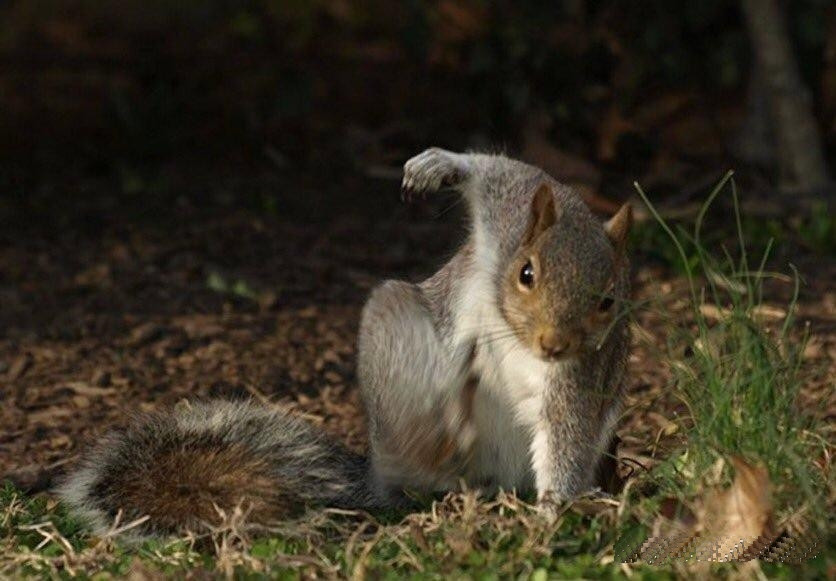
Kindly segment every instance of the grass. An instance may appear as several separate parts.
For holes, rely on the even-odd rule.
[[[800,284],[799,275],[791,265],[792,277],[782,277],[793,286],[792,297],[785,310],[768,309],[763,301],[764,281],[781,276],[764,271],[772,241],[767,242],[764,253],[753,261],[747,250],[734,181],[730,172],[711,193],[698,215],[692,236],[678,236],[656,212],[639,187],[639,192],[669,236],[680,257],[688,279],[690,295],[690,316],[669,322],[669,334],[666,358],[672,370],[672,388],[687,410],[683,419],[688,444],[680,455],[671,459],[678,464],[677,471],[689,477],[682,480],[693,485],[722,457],[737,455],[765,462],[773,481],[780,484],[777,501],[806,505],[814,514],[825,515],[824,504],[828,486],[811,460],[826,458],[829,446],[817,434],[812,416],[798,406],[799,391],[803,383],[802,354],[808,337],[797,333],[794,316]],[[707,251],[701,241],[704,218],[712,203],[725,188],[731,191],[737,234],[737,258],[725,247],[719,259]],[[771,326],[765,319],[767,314],[776,319]]]
[[[145,542],[135,547],[125,548],[111,539],[88,537],[79,522],[67,516],[62,509],[41,499],[26,499],[9,486],[0,495],[1,522],[0,576],[56,578],[75,576],[83,578],[113,578],[137,571],[151,577],[205,573],[215,576],[242,579],[320,577],[444,579],[448,578],[487,579],[513,578],[528,579],[619,579],[629,572],[634,579],[673,579],[685,575],[682,565],[669,565],[663,568],[641,565],[622,565],[613,561],[612,546],[616,539],[618,509],[614,500],[586,499],[567,509],[556,522],[547,521],[531,506],[507,493],[486,501],[473,492],[448,495],[425,512],[406,515],[390,523],[366,515],[332,511],[313,512],[303,521],[288,524],[285,531],[252,538],[242,527],[240,515],[232,515],[212,533],[200,538]],[[791,568],[768,564],[769,577],[796,579]],[[735,569],[731,566],[717,566],[715,571],[729,573]]]
[[[428,504],[425,511],[411,514],[366,514],[329,510],[315,511],[279,530],[255,532],[245,527],[245,513],[226,514],[221,525],[202,536],[128,546],[111,536],[93,537],[57,503],[44,497],[28,498],[10,486],[0,489],[0,576],[59,578],[74,576],[102,578],[121,577],[133,571],[148,577],[202,575],[247,579],[321,577],[441,579],[446,578],[498,579],[611,578],[660,579],[688,577],[696,572],[693,565],[669,562],[658,567],[614,562],[614,546],[646,537],[666,498],[674,497],[685,506],[694,505],[709,487],[731,482],[728,459],[735,455],[766,464],[775,492],[776,517],[780,523],[798,513],[813,531],[829,542],[826,520],[835,489],[832,476],[825,478],[816,461],[827,463],[833,445],[821,437],[822,427],[798,405],[798,395],[806,377],[802,359],[804,338],[794,320],[799,280],[797,273],[783,279],[795,288],[784,315],[770,319],[763,298],[764,284],[778,276],[765,271],[771,241],[762,254],[752,257],[747,249],[733,180],[729,174],[710,195],[691,232],[674,231],[644,198],[668,239],[666,254],[678,262],[687,282],[684,312],[660,312],[668,321],[667,344],[657,355],[670,369],[669,394],[679,412],[665,456],[652,470],[635,478],[623,495],[613,499],[586,498],[566,507],[555,521],[546,520],[532,506],[508,493],[486,500],[473,491],[451,494]],[[702,571],[726,577],[747,573],[776,578],[823,578],[833,557],[832,551],[796,568],[768,562],[744,565],[715,564]],[[710,253],[702,231],[710,205],[724,192],[730,192],[735,213],[736,249]]]
[[[610,500],[589,500],[568,509],[554,522],[543,519],[534,507],[507,493],[486,501],[472,491],[449,495],[433,504],[427,512],[395,516],[392,522],[357,513],[323,510],[307,516],[305,520],[288,524],[283,534],[251,538],[241,525],[243,515],[230,515],[221,527],[204,537],[166,542],[150,541],[128,550],[110,540],[86,537],[82,524],[67,515],[60,506],[42,499],[28,499],[8,485],[0,494],[1,540],[0,575],[56,577],[71,575],[122,576],[138,566],[145,572],[174,575],[197,569],[240,578],[296,578],[300,575],[399,578],[406,574],[418,578],[505,578],[509,576],[537,579],[558,575],[562,577],[608,579],[618,576],[621,565],[604,559],[614,530],[615,502]],[[672,575],[638,567],[637,578],[666,579]]]
[[[729,485],[734,477],[731,459],[736,456],[766,467],[772,487],[772,501],[776,522],[798,526],[821,541],[833,541],[827,522],[835,490],[833,475],[821,468],[828,465],[834,444],[824,439],[825,428],[808,409],[799,407],[799,394],[807,376],[802,357],[808,336],[806,327],[800,333],[795,318],[800,281],[797,271],[790,264],[791,276],[765,272],[773,240],[766,241],[759,256],[752,257],[747,247],[735,183],[730,172],[714,189],[699,212],[692,234],[676,231],[661,217],[638,185],[638,191],[668,239],[688,284],[689,302],[684,314],[668,320],[667,347],[659,356],[671,368],[670,393],[680,406],[677,430],[683,437],[680,444],[650,473],[639,479],[654,483],[653,496],[628,495],[624,500],[633,525],[643,519],[646,527],[659,511],[659,500],[672,497],[685,506],[697,504],[713,487]],[[711,254],[703,241],[704,220],[713,202],[725,190],[731,193],[737,249]],[[768,306],[763,299],[765,282],[775,280],[792,285],[792,296],[784,310]],[[824,566],[825,558],[819,558],[811,570]]]

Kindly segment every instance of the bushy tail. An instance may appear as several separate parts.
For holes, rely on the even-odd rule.
[[[264,524],[276,522],[303,511],[308,504],[348,508],[369,508],[379,505],[369,487],[368,460],[335,443],[304,420],[254,404],[221,401],[191,404],[181,409],[141,416],[126,428],[110,434],[85,455],[80,465],[60,486],[58,493],[67,504],[101,533],[109,529],[121,510],[120,523],[127,524],[147,515],[148,519],[132,531],[141,535],[179,533],[204,529],[220,520],[219,509],[229,512],[239,505],[249,511],[248,521]]]

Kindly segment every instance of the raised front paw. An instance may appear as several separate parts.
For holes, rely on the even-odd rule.
[[[467,155],[458,154],[439,148],[430,148],[407,161],[404,166],[404,175],[401,188],[403,200],[410,201],[417,195],[425,196],[429,192],[434,192],[443,188],[454,187],[459,185],[469,177],[470,171]]]

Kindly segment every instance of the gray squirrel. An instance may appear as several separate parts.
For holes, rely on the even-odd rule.
[[[543,504],[570,499],[592,487],[619,417],[630,338],[624,311],[629,292],[629,268],[625,246],[633,216],[628,204],[602,225],[577,195],[539,169],[500,155],[456,153],[432,147],[405,163],[402,191],[407,200],[448,188],[461,194],[467,203],[471,229],[463,246],[437,273],[419,284],[390,280],[374,289],[362,312],[358,343],[358,379],[369,428],[369,456],[354,454],[303,420],[281,411],[247,402],[207,401],[138,417],[126,427],[111,433],[85,454],[57,491],[60,497],[99,532],[107,531],[119,514],[121,524],[148,517],[131,531],[138,535],[179,533],[217,523],[220,513],[243,505],[255,523],[278,522],[313,505],[370,510],[403,504],[405,490],[433,492],[454,489],[461,482],[474,487],[534,492]]]

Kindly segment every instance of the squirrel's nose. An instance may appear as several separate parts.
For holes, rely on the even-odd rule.
[[[549,358],[556,358],[568,350],[570,343],[569,339],[560,335],[552,329],[543,330],[539,335],[539,345],[543,355]]]

